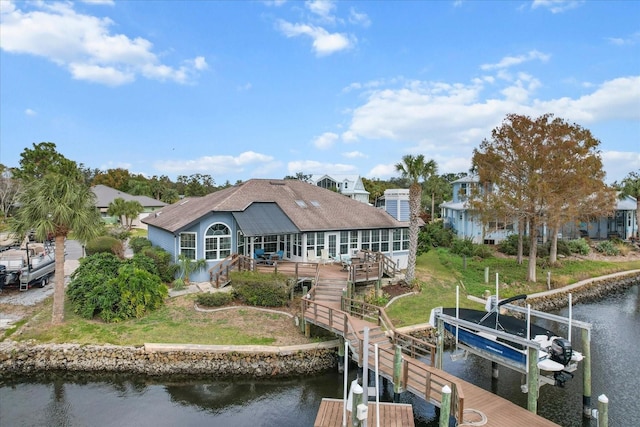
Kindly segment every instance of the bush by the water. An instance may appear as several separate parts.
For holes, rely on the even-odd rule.
[[[604,240],[597,244],[595,248],[596,251],[601,253],[607,256],[616,256],[620,254],[620,250],[618,246],[613,242],[609,240]]]
[[[231,282],[237,297],[244,302],[250,305],[276,307],[286,305],[289,299],[292,285],[287,280],[286,276],[278,274],[264,273],[245,271],[243,272],[234,272],[230,273]]]
[[[112,236],[108,236],[100,236],[90,241],[86,245],[85,249],[87,255],[93,255],[99,253],[111,253],[121,258],[124,256],[124,250],[123,246],[122,241]]]
[[[216,292],[214,293],[201,293],[197,295],[196,300],[197,304],[202,306],[209,307],[216,307],[223,306],[229,303],[233,300],[233,294],[226,292]]]
[[[74,312],[84,318],[91,319],[97,316],[108,322],[122,321],[132,317],[140,317],[149,311],[157,308],[162,304],[168,293],[167,287],[163,284],[158,276],[145,270],[150,265],[141,257],[136,260],[122,260],[110,253],[99,253],[80,259],[80,265],[72,275],[72,279],[67,290],[67,294],[72,305]]]
[[[579,238],[581,239],[570,240],[568,243],[569,248],[571,253],[582,255],[589,255],[590,249],[588,242],[583,238]]]

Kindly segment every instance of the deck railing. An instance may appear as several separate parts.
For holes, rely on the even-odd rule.
[[[358,361],[358,365],[362,366],[363,348],[364,337],[351,320],[351,316],[356,317],[379,326],[391,333],[392,344],[402,347],[402,361],[396,361],[394,348],[378,348],[379,374],[388,379],[395,381],[393,376],[395,363],[401,363],[401,375],[399,381],[402,388],[437,405],[441,404],[443,386],[447,385],[452,389],[451,400],[451,407],[452,413],[459,422],[463,419],[464,403],[464,397],[461,386],[455,377],[433,367],[435,360],[435,345],[396,331],[383,308],[364,303],[353,299],[343,298],[342,310],[321,302],[313,301],[313,288],[308,297],[302,298],[302,309],[306,320],[333,332],[342,335],[349,344],[351,351]],[[430,364],[420,361],[418,357],[430,360]],[[373,351],[369,351],[369,359],[374,358]],[[347,314],[346,309],[350,311],[351,315]]]

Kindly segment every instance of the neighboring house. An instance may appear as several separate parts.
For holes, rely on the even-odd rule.
[[[252,179],[238,185],[197,198],[186,198],[177,203],[161,209],[143,220],[148,226],[148,238],[154,244],[170,252],[175,260],[181,254],[193,259],[207,259],[207,270],[234,253],[253,256],[258,249],[271,253],[282,250],[285,260],[304,262],[310,253],[318,258],[325,252],[332,257],[365,249],[383,253],[399,264],[399,268],[406,268],[409,242],[408,222],[400,222],[384,211],[306,182],[295,180]],[[200,271],[193,275],[193,280],[200,281],[210,280],[207,271]]]
[[[103,221],[114,224],[120,221],[124,224],[124,218],[120,219],[115,217],[109,216],[107,212],[111,202],[118,198],[122,198],[126,201],[132,200],[136,200],[143,206],[144,210],[132,223],[132,228],[146,228],[146,226],[141,220],[152,213],[163,207],[167,206],[167,203],[157,200],[147,196],[136,196],[128,194],[104,185],[97,185],[90,188],[96,197],[96,206],[99,210]]]
[[[588,222],[573,223],[569,223],[564,226],[561,231],[564,238],[571,238],[588,237],[592,239],[605,239],[613,237],[618,237],[624,240],[629,239],[635,235],[638,230],[638,225],[636,219],[636,215],[637,203],[635,198],[631,196],[625,196],[617,200],[615,210],[612,216],[598,218]]]
[[[318,175],[312,175],[309,182],[320,187],[337,191],[343,195],[363,203],[369,203],[369,192],[365,190],[361,177],[357,175],[341,174],[323,175],[316,174]]]
[[[376,207],[386,210],[391,215],[396,219],[400,221],[410,221],[409,190],[410,189],[386,189],[382,197],[378,198],[376,202]]]
[[[468,201],[474,188],[479,184],[478,176],[467,176],[453,182],[453,201],[442,203],[441,208],[444,225],[455,230],[458,237],[472,239],[473,243],[498,244],[509,235],[517,232],[517,224],[514,220],[506,219],[497,219],[484,226],[469,208]],[[630,196],[618,200],[614,214],[610,217],[601,217],[588,222],[567,222],[559,231],[558,238],[575,239],[581,237],[588,237],[594,239],[605,239],[615,236],[624,239],[630,238],[638,229],[636,222],[636,199]],[[542,226],[539,235],[544,242],[547,238],[547,230]]]
[[[517,224],[510,220],[504,219],[497,219],[489,223],[485,229],[484,225],[480,222],[478,216],[469,208],[469,200],[474,189],[478,186],[479,178],[474,175],[470,175],[459,179],[452,182],[453,192],[453,201],[441,203],[441,215],[443,220],[444,226],[453,229],[459,238],[467,238],[478,244],[498,244],[509,235],[517,231]]]

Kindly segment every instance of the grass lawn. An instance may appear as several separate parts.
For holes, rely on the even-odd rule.
[[[547,290],[546,280],[547,270],[551,272],[551,288],[557,288],[589,278],[627,270],[640,269],[640,261],[617,262],[582,260],[563,260],[560,266],[547,269],[537,268],[537,283],[525,282],[528,265],[526,260],[519,266],[513,258],[505,258],[497,257],[485,259],[466,259],[466,270],[463,259],[443,249],[436,249],[420,256],[417,261],[416,276],[421,285],[421,293],[413,297],[399,299],[386,310],[393,323],[397,327],[428,322],[431,309],[440,306],[455,306],[456,298],[456,286],[460,286],[460,307],[478,308],[478,304],[466,299],[467,295],[481,296],[487,289],[495,294],[495,274],[498,273],[501,297],[508,297],[524,293],[529,294]],[[489,267],[489,283],[485,283],[485,267]]]
[[[93,344],[136,345],[151,342],[231,345],[281,345],[304,344],[327,338],[307,339],[289,316],[257,311],[245,307],[217,312],[199,312],[194,309],[194,294],[169,299],[162,308],[142,318],[119,323],[107,324],[98,320],[85,320],[74,314],[69,303],[65,305],[65,324],[51,327],[51,298],[38,307],[33,316],[24,326],[6,331],[5,335],[20,341],[32,339],[38,342]],[[428,322],[430,311],[435,306],[455,306],[456,286],[460,286],[460,302],[463,307],[478,306],[467,299],[467,295],[481,296],[487,288],[494,294],[495,284],[495,273],[498,272],[501,285],[500,291],[502,298],[524,293],[528,294],[546,290],[546,269],[538,269],[538,283],[526,283],[527,261],[518,266],[513,258],[467,259],[466,264],[461,257],[449,254],[447,250],[437,249],[422,255],[417,260],[416,275],[422,291],[417,295],[396,300],[386,311],[396,327],[418,324]],[[635,256],[635,261],[619,262],[576,260],[564,260],[559,267],[551,268],[553,287],[560,287],[584,279],[627,270],[640,269],[640,260]],[[489,267],[490,277],[488,285],[484,280],[485,267]],[[291,307],[299,307],[299,302],[294,302]]]

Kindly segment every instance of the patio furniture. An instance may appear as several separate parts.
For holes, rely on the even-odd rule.
[[[274,265],[277,261],[282,260],[284,255],[284,250],[280,250],[276,252],[269,255],[268,260],[267,258],[266,263],[270,265]]]
[[[319,262],[319,259],[314,249],[311,249],[307,251],[307,261],[316,263]]]
[[[342,266],[342,271],[348,271],[351,264],[352,263],[351,256],[347,254],[340,254],[339,257],[340,262]]]
[[[321,249],[321,261],[323,264],[332,263],[334,262],[334,260],[329,254],[327,249]]]
[[[254,258],[258,264],[267,262],[266,261],[266,258],[264,249],[255,249],[254,252]]]

